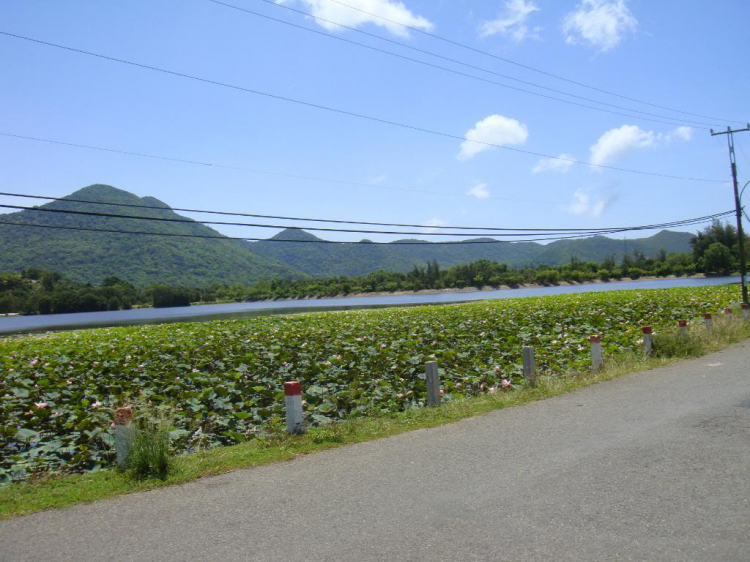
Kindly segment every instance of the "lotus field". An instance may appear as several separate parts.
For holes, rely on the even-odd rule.
[[[425,401],[424,362],[439,360],[446,401],[490,391],[512,391],[521,383],[521,346],[534,345],[539,373],[551,375],[586,370],[589,364],[588,335],[601,332],[606,355],[638,347],[643,324],[661,328],[674,325],[678,318],[697,319],[703,312],[718,312],[739,302],[739,288],[729,286],[613,292],[477,302],[468,304],[308,314],[186,324],[170,324],[80,331],[0,339],[0,480],[7,482],[48,470],[73,471],[93,470],[114,463],[112,416],[115,407],[123,405],[165,413],[172,425],[172,445],[177,453],[253,439],[284,419],[283,381],[301,380],[308,423],[323,424],[346,417],[423,407]]]

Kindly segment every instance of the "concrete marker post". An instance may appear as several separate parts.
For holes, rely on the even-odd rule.
[[[688,334],[688,325],[686,320],[678,320],[679,331],[679,335],[682,337],[686,337]]]
[[[708,330],[713,328],[713,323],[712,314],[710,313],[706,313],[705,315],[704,313],[705,326]]]
[[[651,326],[644,326],[642,330],[643,336],[644,353],[647,357],[653,354],[653,331]]]
[[[535,354],[534,348],[529,346],[525,346],[522,348],[523,368],[523,377],[528,383],[530,387],[536,387],[536,381]]]
[[[304,414],[301,393],[301,384],[297,381],[284,382],[285,403],[287,426],[287,434],[305,434]]]
[[[748,309],[748,304],[743,303],[741,306],[743,315],[743,319],[746,321],[750,320],[750,313]]]
[[[725,319],[728,321],[732,321],[733,319],[733,312],[732,308],[726,308],[725,311]]]
[[[601,337],[598,335],[591,335],[589,339],[591,346],[592,374],[598,373],[601,369],[602,364],[603,360],[603,350],[601,342]]]
[[[438,363],[435,361],[425,363],[425,379],[427,390],[427,405],[430,407],[437,407],[441,405],[440,381]]]
[[[118,407],[114,415],[116,460],[118,468],[123,469],[127,468],[128,461],[135,437],[134,417],[131,407]]]

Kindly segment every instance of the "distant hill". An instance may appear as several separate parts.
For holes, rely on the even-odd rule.
[[[0,271],[18,271],[33,266],[56,271],[75,281],[98,283],[108,276],[114,275],[140,286],[155,282],[193,286],[214,283],[251,283],[265,278],[304,275],[289,266],[255,254],[241,241],[135,235],[32,228],[0,225]],[[200,224],[161,222],[25,211],[1,215],[2,220],[17,223],[183,234],[222,236],[217,231]],[[67,198],[163,207],[163,209],[136,209],[84,203],[54,202],[41,206],[45,208],[151,216],[161,218],[186,218],[174,213],[165,203],[150,197],[140,198],[131,193],[105,185],[93,185],[72,193]]]
[[[322,240],[305,231],[287,229],[267,241],[249,243],[255,253],[282,263],[313,276],[359,276],[378,270],[406,271],[412,269],[415,264],[423,265],[435,259],[444,267],[484,259],[505,263],[514,266],[521,266],[542,264],[557,265],[568,263],[573,255],[583,261],[601,262],[613,254],[619,261],[627,250],[628,254],[635,250],[641,251],[649,258],[663,249],[669,253],[691,251],[690,242],[693,234],[681,232],[662,231],[650,237],[625,241],[599,236],[584,239],[564,240],[547,244],[529,243],[473,244],[438,245],[418,240],[408,240],[423,243],[414,245],[397,245],[310,244],[282,242],[278,240]]]
[[[33,266],[56,271],[75,281],[98,283],[108,276],[114,275],[140,286],[155,282],[189,286],[200,286],[215,282],[249,284],[262,279],[285,277],[328,276],[360,276],[377,270],[406,271],[435,259],[444,267],[486,259],[517,266],[567,263],[573,255],[584,261],[600,262],[612,254],[619,260],[625,251],[640,250],[650,257],[662,249],[668,252],[689,252],[692,235],[688,233],[663,231],[653,236],[625,242],[601,236],[577,240],[565,240],[545,245],[534,243],[468,244],[440,245],[421,240],[408,240],[418,243],[411,245],[288,243],[279,240],[322,240],[311,234],[299,229],[286,229],[267,241],[247,243],[242,241],[136,235],[32,228],[0,225],[0,271],[18,271]],[[25,210],[0,216],[7,222],[86,228],[222,236],[217,231],[197,223],[174,223],[39,212]],[[138,209],[95,204],[58,201],[40,206],[44,208],[149,216],[159,218],[186,218],[173,212],[167,204],[151,197],[142,197],[107,185],[92,185],[69,195],[69,199],[154,206],[160,209]]]

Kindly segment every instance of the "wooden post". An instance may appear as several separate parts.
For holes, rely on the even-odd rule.
[[[680,320],[678,321],[679,331],[679,335],[682,337],[686,337],[688,334],[688,328],[687,321],[685,320]]]
[[[114,418],[115,428],[115,438],[116,460],[118,468],[123,469],[127,467],[130,453],[135,436],[135,427],[133,421],[133,413],[131,407],[121,407],[116,409]]]
[[[433,361],[425,364],[427,395],[427,406],[434,407],[440,406],[441,402],[440,385],[439,371],[437,362]]]
[[[598,335],[591,335],[589,339],[591,347],[592,373],[597,374],[601,369],[603,358],[603,351],[601,341],[601,337]]]
[[[297,381],[284,382],[285,402],[287,426],[287,433],[292,434],[301,434],[305,433],[304,413],[303,408],[301,394],[301,384]]]
[[[705,314],[704,315],[705,323],[705,327],[708,329],[712,329],[713,327],[712,313],[707,313]]]
[[[648,356],[652,355],[653,351],[653,332],[652,327],[648,326],[644,326],[642,330],[643,335],[644,355]]]
[[[536,381],[535,354],[534,348],[529,346],[525,346],[522,348],[523,366],[523,374],[524,378],[528,383],[530,387],[536,387]]]

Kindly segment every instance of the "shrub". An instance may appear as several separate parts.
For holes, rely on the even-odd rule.
[[[147,416],[136,424],[134,440],[127,461],[127,465],[137,479],[157,478],[165,479],[172,467],[172,459],[170,455],[170,437],[168,424],[163,420],[155,419]]]

